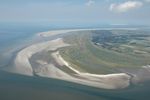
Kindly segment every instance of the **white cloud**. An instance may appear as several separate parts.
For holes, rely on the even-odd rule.
[[[124,12],[134,9],[141,7],[143,4],[142,2],[138,1],[128,1],[126,2],[118,4],[116,3],[111,4],[109,9],[112,11],[119,12]]]
[[[87,0],[89,1],[85,4],[88,6],[92,6],[91,5],[95,4],[95,1],[93,0]]]

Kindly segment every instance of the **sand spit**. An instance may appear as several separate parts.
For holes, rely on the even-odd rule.
[[[19,73],[21,74],[28,75],[32,76],[33,74],[33,70],[31,65],[29,61],[29,57],[30,59],[34,53],[35,54],[44,50],[48,51],[52,50],[52,51],[57,49],[58,48],[63,47],[68,45],[66,44],[64,44],[62,39],[60,38],[58,38],[58,39],[46,42],[35,44],[25,48],[25,49],[22,50],[18,53],[14,62],[15,66],[12,68],[14,69],[13,72]]]
[[[75,75],[78,76],[78,79],[74,78],[75,79],[71,81],[78,80],[74,82],[86,85],[93,86],[101,88],[110,89],[116,89],[128,87],[130,84],[130,78],[132,78],[128,75],[124,73],[109,74],[105,75],[94,74],[88,73],[83,73],[70,66],[69,63],[64,60],[61,56],[58,51],[53,53],[52,52],[52,56],[60,66],[63,66],[64,65],[76,73]]]
[[[99,88],[110,89],[118,89],[127,87],[131,84],[130,83],[131,76],[125,73],[118,73],[114,74],[102,75],[86,73],[82,73],[79,71],[75,69],[67,62],[62,58],[57,49],[62,48],[60,47],[71,46],[68,44],[64,43],[62,38],[57,38],[57,39],[40,43],[34,44],[25,48],[19,52],[18,53],[15,60],[14,61],[14,66],[11,71],[12,72],[20,74],[32,76],[36,75],[42,77],[46,77],[59,79],[67,81],[74,82],[80,84],[91,86]],[[75,31],[80,31],[85,29],[80,29],[78,30],[63,30],[47,32],[42,33],[38,34],[39,36],[46,37],[54,35],[62,34],[63,33]],[[50,54],[49,51],[52,51],[51,56],[53,60],[61,67],[61,66],[65,66],[74,72],[76,73],[72,75],[71,74],[66,72],[55,66],[54,62],[50,61],[51,60],[47,57],[45,56],[49,56],[51,55],[47,55]],[[39,55],[37,58],[36,55]],[[42,54],[43,56],[43,57],[41,56]],[[33,57],[34,55],[35,57],[35,58]]]

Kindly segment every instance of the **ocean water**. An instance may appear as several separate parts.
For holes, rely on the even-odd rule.
[[[14,74],[1,71],[0,72],[0,100],[52,100],[149,100],[150,98],[150,82],[145,82],[145,83],[134,86],[132,86],[126,89],[116,90],[107,90],[95,88],[90,87],[81,85],[75,83],[67,82],[61,80],[51,79],[36,77],[31,77],[19,75]],[[22,45],[31,41],[32,41],[32,38],[36,33],[46,31],[53,29],[57,29],[49,26],[44,26],[32,24],[30,25],[24,24],[4,23],[0,23],[0,67],[5,67],[5,64],[9,63],[11,57],[9,54],[10,51],[13,51],[13,49],[17,49],[18,46]],[[10,52],[12,53],[10,54],[16,54],[14,53]]]
[[[24,24],[20,23],[21,24],[9,23],[10,24],[6,23],[0,23],[0,50],[5,49],[3,48],[8,47],[14,44],[17,44],[22,41],[33,36],[35,33],[44,31],[49,30],[50,30],[50,27],[43,27],[39,25],[36,25],[32,24],[33,25],[28,24]]]
[[[0,100],[149,100],[150,98],[150,94],[149,96],[150,90],[150,86],[149,82],[145,83],[125,89],[115,90],[108,90],[95,88],[77,84],[60,80],[47,78],[33,77],[24,76],[0,71]]]
[[[45,26],[33,24],[17,23],[0,23],[0,67],[3,67],[8,64],[11,59],[12,59],[13,55],[15,55],[15,52],[20,49],[26,44],[31,42],[36,33],[50,30],[53,29],[49,26]]]

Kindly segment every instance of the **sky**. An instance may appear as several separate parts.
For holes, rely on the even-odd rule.
[[[137,25],[150,25],[150,0],[0,0],[0,22],[20,22],[31,23],[29,22],[38,23],[44,23],[64,25],[66,24],[69,25],[98,25],[106,24],[115,25],[128,25],[132,24]]]

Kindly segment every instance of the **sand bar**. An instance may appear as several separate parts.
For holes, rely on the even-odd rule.
[[[108,74],[106,75],[91,74],[87,72],[88,73],[82,73],[79,71],[70,66],[68,62],[63,59],[57,50],[59,48],[71,45],[64,43],[63,39],[61,38],[56,38],[58,39],[43,42],[41,43],[34,44],[25,48],[18,52],[15,60],[14,61],[14,67],[12,68],[12,72],[16,73],[30,76],[34,76],[35,74],[41,77],[46,77],[59,79],[67,81],[74,82],[79,84],[91,86],[99,88],[110,89],[118,89],[128,87],[130,84],[130,80],[131,76],[125,73]],[[49,53],[49,51],[56,51],[51,54],[52,57],[59,66],[63,66],[64,65],[71,70],[75,72],[76,73],[72,75],[69,73],[67,73],[64,71],[55,66],[55,64],[44,59],[42,59],[42,57],[38,59],[34,59],[30,60],[33,56],[33,55],[40,54],[40,55]],[[77,31],[81,31],[80,29],[78,30],[63,30],[55,31],[40,33],[39,37],[40,36],[45,37],[54,35],[61,34],[68,32]]]

